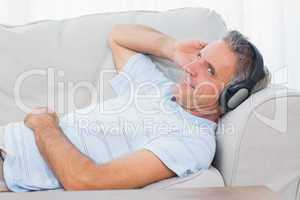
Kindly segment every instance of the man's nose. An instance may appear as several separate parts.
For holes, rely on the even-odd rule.
[[[191,75],[192,77],[196,77],[197,75],[197,70],[198,72],[197,68],[201,67],[195,62],[193,63],[192,63],[185,68],[185,71]]]

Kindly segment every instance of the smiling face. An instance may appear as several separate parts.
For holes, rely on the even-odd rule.
[[[219,95],[224,88],[233,78],[235,74],[236,70],[237,57],[231,50],[224,40],[213,42],[205,46],[200,52],[197,58],[192,62],[182,67],[185,72],[182,80],[177,86],[174,91],[174,95],[176,96],[176,101],[184,108],[192,112],[198,112],[208,114],[216,114],[219,112],[218,101]]]

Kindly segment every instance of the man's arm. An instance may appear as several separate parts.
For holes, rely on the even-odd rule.
[[[200,50],[204,48],[207,44],[204,42],[196,40],[184,41],[178,41],[170,36],[169,36],[150,27],[145,26],[141,25],[127,24],[120,24],[114,26],[110,34],[109,39],[110,46],[112,50],[115,65],[118,72],[122,70],[123,67],[131,56],[139,52],[141,53],[154,55],[171,61],[177,63],[180,67],[190,62],[195,59]]]
[[[127,25],[123,24],[119,24],[114,26],[110,34],[109,39],[110,44],[112,51],[115,64],[118,71],[120,71],[130,57],[138,52],[147,54],[151,54],[157,56],[173,61],[173,57],[174,47],[176,40],[175,39],[152,28],[146,26],[129,24]]]
[[[60,128],[58,127],[57,118],[54,113],[49,113],[46,109],[38,111],[38,114],[29,114],[25,120],[25,124],[34,131],[37,145],[41,154],[66,190],[82,190],[105,189],[115,189],[136,188],[141,187],[154,182],[174,176],[175,174],[169,169],[151,152],[147,150],[140,150],[136,152],[104,164],[98,165],[79,151],[64,135]]]

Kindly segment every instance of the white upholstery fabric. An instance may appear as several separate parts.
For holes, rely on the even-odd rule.
[[[284,199],[295,199],[297,191],[299,190],[300,177],[300,153],[299,149],[300,141],[300,136],[299,132],[300,126],[300,93],[281,86],[274,85],[255,94],[235,110],[223,117],[218,126],[217,137],[217,151],[215,161],[215,165],[220,171],[223,176],[226,185],[230,186],[243,185],[266,185],[275,191],[280,192]]]
[[[210,170],[204,170],[186,177],[182,178],[175,177],[161,181],[160,182],[151,184],[143,188],[146,189],[165,189],[184,188],[190,188],[211,187],[220,187],[224,186],[224,183],[222,179],[220,179],[221,176],[219,172],[216,168],[212,167],[208,169]]]
[[[21,79],[24,72],[34,69],[45,71],[37,71],[43,75],[32,76],[24,81],[21,88],[21,102],[31,106],[47,105],[47,78],[54,76],[56,109],[61,113],[75,109],[72,105],[68,104],[67,98],[72,92],[67,87],[67,81],[74,83],[85,81],[97,88],[98,101],[109,98],[113,95],[111,88],[107,81],[115,74],[111,73],[105,73],[103,84],[100,72],[106,69],[114,70],[110,49],[107,42],[107,37],[113,25],[119,23],[137,23],[151,26],[178,39],[201,39],[209,42],[217,39],[224,35],[226,28],[221,18],[213,11],[201,8],[176,9],[166,12],[147,12],[143,11],[99,14],[58,21],[43,21],[21,26],[0,26],[0,72],[1,76],[0,83],[0,125],[13,121],[22,120],[25,114],[17,105],[14,96],[15,81]],[[222,177],[216,169],[212,168],[183,179],[176,178],[151,185],[151,188],[222,186],[223,182]],[[90,104],[91,97],[85,88],[80,88],[74,97],[77,107],[83,107]],[[178,73],[172,64],[157,58],[153,58],[160,68],[170,77],[175,79]],[[63,92],[58,88],[58,83],[65,84]],[[56,102],[63,97],[59,104]]]
[[[179,39],[201,39],[209,42],[219,38],[225,34],[226,27],[220,16],[211,10],[200,8],[186,8],[162,12],[147,12],[143,11],[116,13],[99,14],[58,21],[48,21],[38,22],[22,26],[0,26],[0,125],[13,121],[22,120],[25,114],[17,105],[14,96],[14,90],[15,82],[24,71],[35,69],[43,69],[47,71],[38,71],[44,75],[30,77],[22,83],[21,92],[21,101],[31,106],[38,106],[47,104],[47,72],[50,77],[53,69],[55,73],[55,92],[56,109],[61,113],[74,109],[73,105],[68,104],[67,98],[72,92],[67,87],[67,81],[76,84],[83,81],[88,84],[92,83],[97,88],[97,101],[112,97],[113,93],[108,82],[114,73],[105,74],[103,84],[100,80],[101,72],[106,69],[114,70],[110,49],[107,43],[107,36],[114,23],[137,23],[151,26]],[[267,185],[273,189],[280,192],[285,199],[295,199],[297,191],[299,194],[299,172],[300,166],[299,157],[300,135],[298,134],[300,127],[300,94],[283,88],[273,87],[259,92],[221,120],[218,129],[217,152],[214,166],[220,171],[227,185]],[[145,188],[167,188],[190,187],[223,186],[223,180],[218,171],[213,167],[206,171],[200,172],[184,179],[174,178],[150,185]],[[74,98],[77,107],[83,107],[89,104],[91,97],[85,88],[79,88]],[[154,60],[169,77],[176,79],[178,72],[171,64],[153,57]],[[63,92],[58,88],[65,83]]]
[[[108,80],[114,75],[111,73],[105,73],[104,83],[99,86],[100,72],[105,69],[114,69],[110,51],[107,41],[107,37],[113,25],[119,23],[136,23],[149,25],[175,37],[179,39],[202,39],[208,41],[214,40],[221,37],[224,33],[226,29],[224,24],[220,17],[214,12],[206,9],[199,8],[189,9],[179,9],[166,12],[143,12],[145,11],[99,14],[86,16],[60,21],[43,21],[21,26],[12,27],[0,26],[0,72],[1,76],[0,83],[0,125],[16,120],[21,120],[25,113],[17,107],[14,98],[14,91],[15,81],[20,79],[22,72],[35,69],[42,70],[43,76],[37,75],[28,78],[23,82],[21,90],[22,101],[27,105],[34,106],[47,104],[47,72],[47,68],[51,68],[48,74],[51,76],[51,70],[54,70],[56,79],[54,84],[56,93],[58,93],[58,83],[65,83],[64,96],[64,109],[56,107],[59,112],[66,112],[74,108],[74,105],[67,105],[67,97],[72,91],[67,91],[67,81],[77,84],[81,81],[86,81],[101,89],[97,89],[98,96],[102,95],[98,100],[110,98],[112,93]],[[78,88],[75,102],[78,108],[88,105],[91,100],[86,88]],[[163,68],[171,73],[170,65]],[[59,70],[64,71],[64,76],[60,76]],[[54,98],[58,102],[58,95]],[[164,62],[159,62],[160,66]],[[63,106],[60,102],[59,107]]]

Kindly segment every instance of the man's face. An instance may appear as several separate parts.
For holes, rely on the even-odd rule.
[[[212,113],[211,112],[218,112],[218,102],[219,94],[227,84],[231,81],[234,76],[236,68],[237,58],[235,54],[233,53],[225,42],[221,40],[221,41],[212,42],[204,47],[194,61],[190,63],[183,66],[185,72],[182,80],[176,87],[174,92],[176,97],[176,101],[180,104],[187,109],[197,111],[204,111]]]

